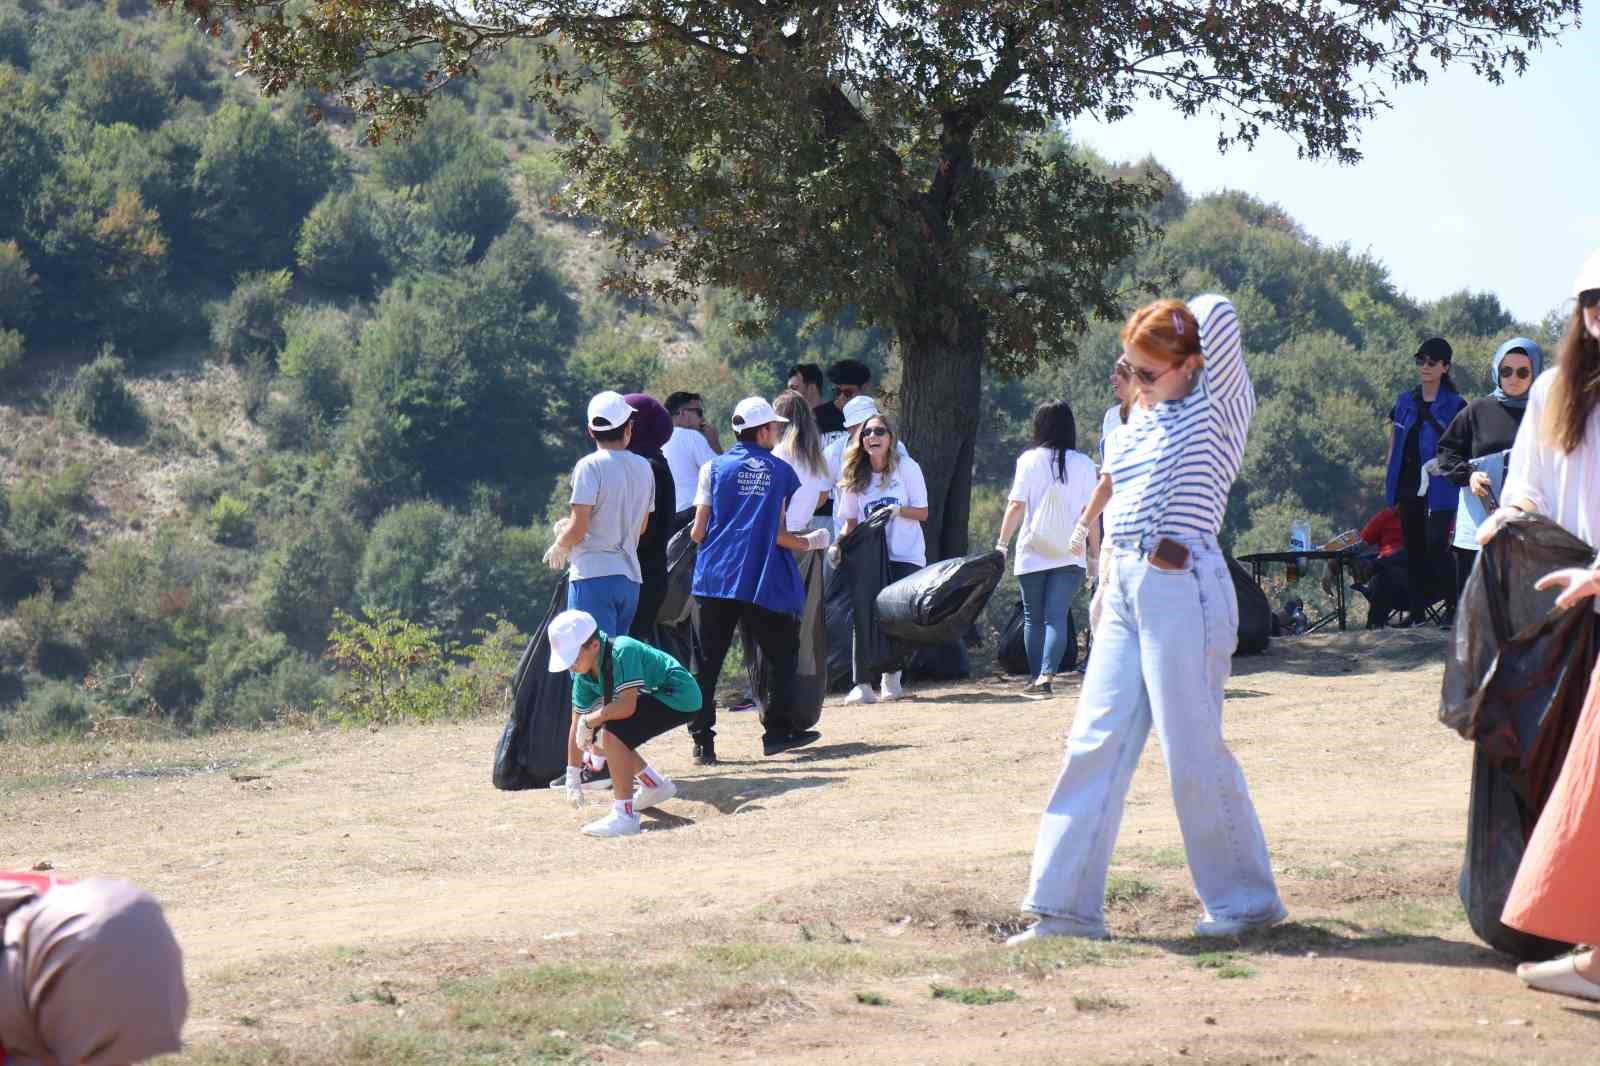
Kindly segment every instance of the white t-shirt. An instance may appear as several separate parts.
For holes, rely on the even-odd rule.
[[[1530,390],[1528,402],[1514,443],[1500,500],[1507,505],[1528,500],[1537,512],[1555,521],[1570,533],[1591,545],[1600,542],[1600,455],[1600,407],[1589,413],[1582,444],[1570,454],[1539,438],[1545,409],[1558,369],[1544,370]]]
[[[838,523],[848,520],[863,521],[880,508],[892,504],[913,507],[928,507],[928,498],[925,480],[919,465],[902,451],[893,473],[886,480],[883,475],[874,474],[866,491],[858,494],[845,489],[840,490],[835,512]],[[890,524],[887,536],[890,560],[922,567],[926,565],[926,551],[922,522],[898,517]]]
[[[841,492],[837,486],[842,474],[844,454],[850,442],[850,433],[824,448],[824,459],[826,463],[829,482],[836,501],[834,511],[834,531],[837,536],[842,530],[844,519],[839,512],[837,502],[841,497]],[[897,441],[897,450],[901,463],[908,459],[909,455],[903,443]]]
[[[790,465],[795,471],[801,482],[801,486],[790,499],[786,519],[787,529],[791,532],[803,532],[809,529],[823,494],[831,491],[835,479],[829,477],[826,463],[821,471],[808,471],[781,443],[774,451],[774,455]]]
[[[570,503],[591,506],[589,527],[582,541],[570,552],[570,577],[575,580],[621,575],[636,583],[643,582],[636,549],[646,516],[654,511],[654,474],[647,460],[624,449],[598,449],[581,459],[573,470]]]
[[[1020,575],[1072,565],[1087,566],[1086,554],[1050,557],[1029,550],[1029,535],[1034,526],[1037,511],[1051,483],[1058,480],[1051,448],[1031,448],[1018,458],[1008,500],[1024,503],[1026,508],[1015,551],[1015,574]],[[1092,496],[1098,477],[1094,462],[1081,452],[1069,449],[1065,454],[1069,522],[1076,523]],[[1070,525],[1064,534],[1070,534]]]
[[[671,437],[662,449],[672,474],[675,488],[675,510],[680,511],[693,505],[700,468],[717,455],[701,432],[676,425]]]
[[[1102,430],[1098,448],[1100,460],[1103,466],[1105,461],[1107,444],[1113,432],[1124,425],[1120,404],[1114,404],[1105,412],[1102,422]]]

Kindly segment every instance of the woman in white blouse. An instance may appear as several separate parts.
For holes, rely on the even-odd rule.
[[[790,499],[786,515],[787,528],[791,532],[802,533],[814,528],[831,528],[831,520],[816,520],[816,512],[828,498],[832,483],[821,446],[820,432],[813,413],[805,398],[799,393],[789,390],[779,395],[774,404],[775,413],[788,420],[782,438],[773,450],[775,455],[789,464],[800,478],[801,486]]]

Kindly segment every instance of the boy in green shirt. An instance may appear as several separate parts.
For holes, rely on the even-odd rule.
[[[678,726],[688,724],[701,705],[700,689],[694,677],[669,654],[626,636],[612,637],[600,632],[593,616],[581,610],[564,610],[548,626],[551,672],[570,670],[573,677],[573,720],[569,738],[565,786],[568,800],[577,808],[583,804],[581,770],[582,752],[591,749],[605,757],[610,767],[614,804],[610,816],[584,826],[582,832],[595,837],[631,836],[640,833],[639,810],[656,806],[676,795],[676,785],[636,754],[640,745]]]

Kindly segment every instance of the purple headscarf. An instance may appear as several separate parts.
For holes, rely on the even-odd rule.
[[[635,412],[632,422],[633,428],[628,450],[642,456],[649,456],[658,450],[671,438],[674,426],[672,417],[661,403],[646,393],[627,394],[624,399]]]

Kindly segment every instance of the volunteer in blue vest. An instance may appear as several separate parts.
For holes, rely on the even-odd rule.
[[[567,798],[578,809],[584,804],[582,758],[587,751],[603,755],[610,769],[614,808],[607,817],[583,826],[582,833],[597,837],[633,836],[640,832],[639,812],[670,800],[677,792],[676,785],[637,754],[642,744],[688,722],[700,705],[699,689],[692,675],[670,655],[627,636],[612,636],[600,630],[593,616],[581,610],[567,610],[554,617],[547,628],[551,672],[571,671],[573,714],[569,732],[567,768],[564,784]]]
[[[1425,626],[1425,609],[1435,596],[1444,596],[1448,624],[1453,622],[1457,595],[1450,544],[1458,500],[1458,489],[1447,477],[1430,477],[1424,470],[1435,458],[1438,441],[1456,415],[1466,406],[1449,375],[1453,352],[1447,341],[1436,337],[1424,341],[1414,356],[1419,384],[1398,396],[1390,412],[1386,500],[1398,510],[1406,543],[1410,610],[1403,627]]]
[[[785,423],[765,398],[749,396],[736,406],[732,421],[738,444],[701,468],[691,538],[699,545],[692,584],[699,615],[701,709],[690,726],[697,765],[715,765],[715,688],[736,628],[740,626],[773,666],[775,706],[767,709],[763,751],[768,755],[809,744],[820,736],[814,731],[783,731],[784,699],[793,689],[798,666],[800,614],[806,593],[792,551],[825,550],[831,545],[832,535],[824,529],[797,536],[786,528],[787,503],[802,486],[795,470],[772,453]]]

